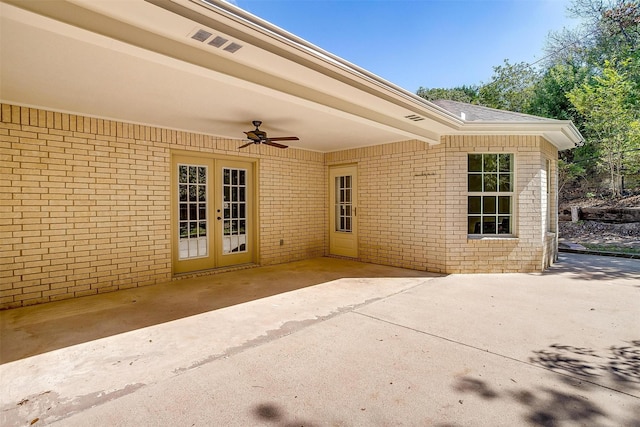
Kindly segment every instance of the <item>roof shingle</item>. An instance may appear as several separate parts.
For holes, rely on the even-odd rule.
[[[460,118],[468,122],[509,122],[520,123],[543,122],[554,122],[557,120],[520,113],[497,109],[471,104],[449,100],[435,100],[431,102]]]

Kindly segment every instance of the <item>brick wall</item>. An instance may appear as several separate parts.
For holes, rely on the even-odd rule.
[[[0,308],[14,307],[146,285],[171,280],[170,225],[170,155],[172,148],[203,153],[259,158],[260,244],[259,261],[264,264],[286,262],[324,254],[326,243],[326,187],[325,168],[322,154],[293,149],[283,150],[265,146],[253,147],[238,153],[238,142],[190,133],[8,105],[0,105],[0,168],[2,179],[0,186]]]
[[[441,184],[444,174],[443,150],[440,144],[434,147],[420,141],[408,141],[397,143],[361,148],[326,154],[327,165],[356,162],[358,166],[358,206],[357,217],[359,232],[359,259],[366,262],[439,272],[444,270],[444,227],[442,221],[444,190]]]
[[[445,273],[539,271],[555,259],[557,236],[544,230],[542,220],[542,197],[546,195],[546,182],[542,181],[542,171],[549,157],[555,174],[557,150],[542,138],[534,136],[446,136],[438,146],[412,141],[331,153],[326,156],[328,165],[357,162],[359,182],[359,257],[363,261]],[[516,173],[514,238],[490,239],[469,239],[467,233],[467,156],[469,152],[488,153],[514,153]]]
[[[543,227],[542,210],[543,197],[546,197],[546,182],[542,183],[542,172],[546,164],[543,149],[555,165],[557,157],[557,150],[542,138],[537,136],[447,136],[442,139],[447,151],[447,222],[450,232],[447,233],[447,273],[523,272],[541,271],[544,267],[545,252],[552,249],[546,245],[546,233]],[[513,232],[516,238],[496,238],[468,239],[466,232],[466,185],[467,156],[469,152],[486,153],[514,153],[515,165],[514,217]]]
[[[546,206],[546,159],[552,160],[551,191],[557,191],[557,149],[542,138],[533,136],[446,136],[436,147],[415,140],[325,154],[293,149],[283,150],[266,146],[251,146],[239,153],[238,142],[197,134],[8,105],[0,105],[0,233],[0,308],[14,307],[152,284],[171,280],[170,215],[170,155],[172,150],[191,151],[199,155],[248,157],[258,159],[259,200],[259,252],[257,261],[264,266],[325,255],[328,251],[328,166],[356,162],[358,166],[359,206],[359,257],[362,261],[444,273],[539,271],[553,262],[557,255],[557,224],[546,225],[546,210],[558,211],[555,197]],[[515,153],[516,178],[514,239],[467,239],[466,222],[466,172],[468,152]]]

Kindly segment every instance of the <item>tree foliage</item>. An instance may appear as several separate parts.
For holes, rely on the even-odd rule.
[[[451,100],[460,102],[471,103],[477,103],[478,95],[478,86],[460,86],[451,89],[437,88],[429,88],[420,87],[417,92],[417,95],[427,100],[431,101],[441,99]]]
[[[528,111],[533,94],[534,87],[539,79],[538,73],[529,65],[523,62],[512,64],[506,59],[503,64],[493,68],[494,72],[490,82],[481,86],[479,90],[479,103],[489,107],[524,113]]]
[[[622,188],[623,170],[636,167],[636,162],[629,163],[629,159],[634,159],[634,150],[640,147],[640,111],[632,108],[634,96],[634,86],[625,74],[618,72],[612,62],[606,61],[602,73],[570,91],[567,95],[570,101],[585,118],[584,127],[590,138],[590,143],[599,148],[604,155],[602,159],[610,175],[611,189],[614,195],[620,195]]]
[[[606,172],[612,193],[620,194],[624,176],[631,178],[640,176],[639,122],[640,102],[640,0],[573,0],[567,10],[570,15],[581,20],[581,25],[572,29],[565,28],[548,34],[545,58],[533,66],[525,63],[512,64],[506,59],[503,64],[494,67],[490,81],[473,88],[475,93],[457,89],[419,89],[418,94],[430,100],[449,99],[557,119],[573,121],[585,137],[584,145],[574,150],[561,153],[568,179],[579,177],[598,179],[599,172]],[[640,185],[639,177],[636,185]]]

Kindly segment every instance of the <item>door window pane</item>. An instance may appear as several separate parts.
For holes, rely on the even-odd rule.
[[[223,222],[222,237],[223,243],[223,254],[230,254],[243,252],[247,252],[247,232],[246,228],[248,211],[247,206],[246,192],[247,180],[247,170],[243,169],[229,168],[223,168],[223,215],[225,219]]]
[[[340,176],[335,178],[335,225],[336,231],[350,233],[352,232],[352,186],[351,188],[352,178],[350,175]]]
[[[183,165],[178,165],[178,192],[179,196],[178,207],[179,222],[178,233],[179,244],[178,257],[181,260],[203,257],[208,255],[208,246],[207,233],[208,225],[206,213],[207,209],[206,196],[208,189],[207,177],[208,171],[207,166]]]

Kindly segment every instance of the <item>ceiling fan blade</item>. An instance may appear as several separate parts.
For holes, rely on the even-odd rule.
[[[244,133],[248,136],[246,137],[252,140],[258,140],[261,138],[253,131],[250,131],[246,132],[242,132]]]
[[[268,138],[268,140],[273,141],[288,141],[299,140],[299,138],[294,136],[290,136],[292,137],[272,137]]]
[[[239,147],[239,149],[241,149],[249,146],[253,144],[255,144],[255,142],[251,141],[253,142],[250,142]]]
[[[266,145],[268,145],[279,148],[289,148],[287,147],[289,146],[280,144],[273,142],[270,141],[272,140],[267,140],[263,142]]]

